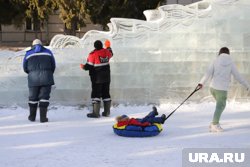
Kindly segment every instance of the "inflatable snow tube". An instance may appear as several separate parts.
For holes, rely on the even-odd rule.
[[[117,124],[113,125],[113,127],[114,133],[120,136],[129,137],[149,137],[158,135],[163,129],[162,128],[161,124],[155,123],[149,126],[144,127],[131,125],[127,125],[119,127],[118,128]]]

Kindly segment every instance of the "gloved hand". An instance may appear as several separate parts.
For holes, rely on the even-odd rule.
[[[84,69],[84,64],[80,64],[80,68],[83,69]]]
[[[199,83],[197,86],[197,89],[202,89],[203,85]]]

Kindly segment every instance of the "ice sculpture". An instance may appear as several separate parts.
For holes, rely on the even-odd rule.
[[[107,32],[92,30],[86,33],[82,39],[76,37],[59,35],[55,36],[51,42],[50,46],[55,54],[57,63],[56,78],[56,88],[52,94],[52,101],[67,104],[84,104],[89,101],[90,91],[90,85],[88,73],[79,69],[79,63],[86,61],[86,57],[93,48],[93,42],[98,39],[103,41],[109,39],[112,45],[114,55],[111,65],[112,74],[111,93],[114,102],[121,103],[144,104],[152,103],[177,102],[181,101],[193,90],[204,73],[208,65],[215,57],[221,47],[226,46],[230,48],[232,56],[236,63],[240,72],[250,81],[250,63],[248,58],[250,50],[250,0],[205,0],[185,6],[175,4],[162,6],[157,9],[144,11],[147,20],[142,20],[119,18],[112,18]],[[27,98],[27,92],[25,76],[21,71],[19,74],[21,62],[17,56],[14,62],[9,63],[9,65],[1,65],[1,70],[6,72],[1,75],[1,98],[0,103],[9,102],[24,102]],[[247,99],[247,94],[242,86],[234,81],[229,95],[231,99]],[[205,100],[209,95],[208,91],[204,90],[194,95],[190,100]],[[16,76],[12,76],[12,71]]]

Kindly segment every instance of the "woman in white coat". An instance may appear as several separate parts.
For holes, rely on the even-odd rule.
[[[229,86],[231,79],[231,75],[233,75],[235,79],[249,90],[250,86],[246,80],[240,75],[235,65],[230,56],[230,52],[228,48],[224,47],[220,49],[218,57],[215,59],[208,69],[206,73],[201,80],[198,85],[199,88],[202,88],[205,83],[209,80],[211,80],[210,85],[210,91],[212,95],[216,101],[216,108],[214,113],[213,120],[209,127],[210,132],[222,132],[223,130],[221,127],[219,122],[220,120],[221,115],[225,108]]]

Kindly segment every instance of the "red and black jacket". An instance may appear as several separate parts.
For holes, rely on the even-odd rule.
[[[91,78],[91,81],[95,83],[103,83],[110,82],[110,68],[109,61],[112,56],[111,52],[107,49],[103,49],[97,50],[96,49],[90,53],[87,59],[87,62],[84,67],[85,70],[89,70],[89,74]]]
[[[134,118],[130,118],[129,120],[122,121],[118,121],[117,126],[119,127],[127,125],[131,125],[140,126],[144,127],[149,126],[152,124],[148,122],[143,122],[143,123]]]

